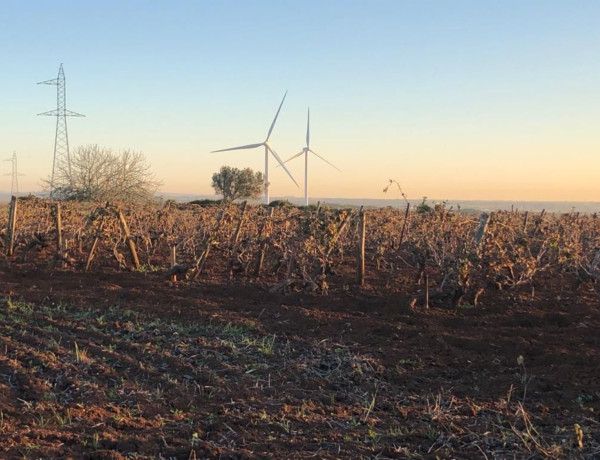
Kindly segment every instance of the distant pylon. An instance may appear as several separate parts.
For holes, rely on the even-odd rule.
[[[12,196],[17,196],[19,192],[18,177],[24,175],[19,173],[18,174],[17,163],[17,157],[16,152],[13,152],[13,156],[10,159],[4,160],[12,162],[12,172],[5,174],[7,176],[12,174],[11,193]]]
[[[70,179],[71,177],[71,169],[67,126],[66,119],[67,116],[83,117],[86,116],[66,109],[66,82],[62,63],[59,69],[58,78],[37,83],[40,84],[57,85],[57,109],[39,114],[37,115],[55,116],[57,119],[55,141],[53,164],[50,188],[50,196],[52,196],[54,191],[55,179],[60,167],[65,167]]]

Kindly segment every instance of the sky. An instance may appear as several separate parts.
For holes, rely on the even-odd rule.
[[[56,119],[35,115],[56,108],[56,87],[35,84],[56,77],[61,62],[66,76],[67,109],[87,115],[67,120],[71,150],[94,143],[115,150],[130,149],[144,153],[165,193],[213,194],[210,177],[224,165],[264,170],[263,149],[216,153],[212,150],[263,142],[284,93],[288,92],[270,142],[284,160],[301,151],[305,143],[307,108],[311,114],[311,148],[341,169],[341,173],[315,157],[309,158],[309,195],[313,197],[400,198],[397,191],[382,192],[390,179],[396,180],[410,199],[426,197],[442,199],[600,201],[600,1],[492,0],[302,0],[228,0],[130,1],[3,0],[0,6],[0,107],[0,159],[17,153],[20,191],[36,191],[51,173]],[[300,187],[270,160],[270,196],[303,196],[304,162],[299,158],[287,164]],[[0,190],[10,190],[11,162],[0,162]]]

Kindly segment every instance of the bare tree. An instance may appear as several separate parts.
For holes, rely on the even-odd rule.
[[[150,171],[150,166],[142,153],[129,150],[125,150],[119,153],[114,153],[111,149],[94,145],[78,147],[72,154],[70,169],[64,164],[60,164],[52,192],[53,197],[63,200],[141,202],[153,200],[160,183]],[[49,182],[45,183],[49,187]]]

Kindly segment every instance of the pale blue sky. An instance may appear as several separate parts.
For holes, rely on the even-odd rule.
[[[485,199],[600,200],[600,27],[600,1],[114,1],[101,2],[4,0],[1,4],[0,99],[0,158],[18,153],[22,190],[38,190],[40,179],[51,173],[55,120],[34,115],[55,108],[55,88],[34,83],[56,77],[61,62],[67,77],[67,107],[88,117],[68,120],[71,147],[94,143],[116,149],[129,148],[144,152],[167,192],[211,194],[210,177],[222,164],[263,170],[262,151],[207,153],[212,150],[263,141],[284,91],[289,92],[272,137],[272,145],[284,159],[301,150],[304,142],[307,106],[311,106],[311,147],[344,170],[341,174],[318,160],[312,161],[310,187],[312,196],[385,197],[381,191],[389,178],[397,179],[411,198],[426,196],[444,199]],[[301,188],[296,188],[280,169],[271,169],[271,196],[303,195],[303,164],[300,160],[289,165]],[[10,177],[6,177],[0,189],[10,189]]]

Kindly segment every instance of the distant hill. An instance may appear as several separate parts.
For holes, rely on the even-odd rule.
[[[10,202],[11,198],[11,194],[10,192],[0,191],[0,203],[6,203]],[[27,196],[31,194],[41,197],[45,196],[46,195],[42,192],[26,192],[22,193],[18,193],[18,197]]]
[[[427,203],[431,205],[445,201],[447,207],[464,212],[470,212],[477,213],[486,211],[505,210],[515,210],[537,212],[545,211],[551,213],[566,213],[572,211],[591,214],[600,212],[600,202],[539,201],[465,200],[450,200],[428,199]],[[336,197],[311,198],[310,203],[315,205],[318,201],[323,205],[328,205],[334,207],[356,207],[360,206],[371,207],[383,207],[390,206],[405,209],[405,201],[401,199],[346,198]],[[194,194],[183,194],[163,192],[157,195],[165,200],[170,199],[182,202],[205,199],[218,199],[218,195]],[[305,201],[300,197],[280,196],[274,196],[270,200],[287,200],[296,205],[302,205]],[[0,191],[0,203],[6,203],[10,201],[11,196],[9,192]],[[18,195],[25,196],[31,194],[38,196],[44,196],[44,192],[25,192]],[[412,206],[417,206],[422,200],[409,200]],[[262,203],[261,199],[249,201],[255,204]]]
[[[428,199],[427,203],[431,205],[445,201],[447,207],[456,210],[477,212],[501,210],[516,210],[536,212],[544,211],[551,213],[565,213],[573,211],[584,213],[600,213],[600,202],[540,201],[464,200],[450,200]],[[405,201],[401,199],[346,198],[336,197],[322,197],[318,198],[311,198],[310,203],[315,204],[319,201],[322,205],[343,206],[349,206],[382,207],[389,206],[401,208],[405,208]],[[198,199],[217,199],[218,195],[200,195],[165,193],[159,194],[165,199],[173,199],[180,202],[186,202]],[[296,205],[304,205],[304,200],[298,197],[284,196],[273,196],[270,200],[287,200]],[[422,198],[417,200],[409,200],[412,207],[421,204]],[[261,199],[250,202],[255,203],[261,203]]]

